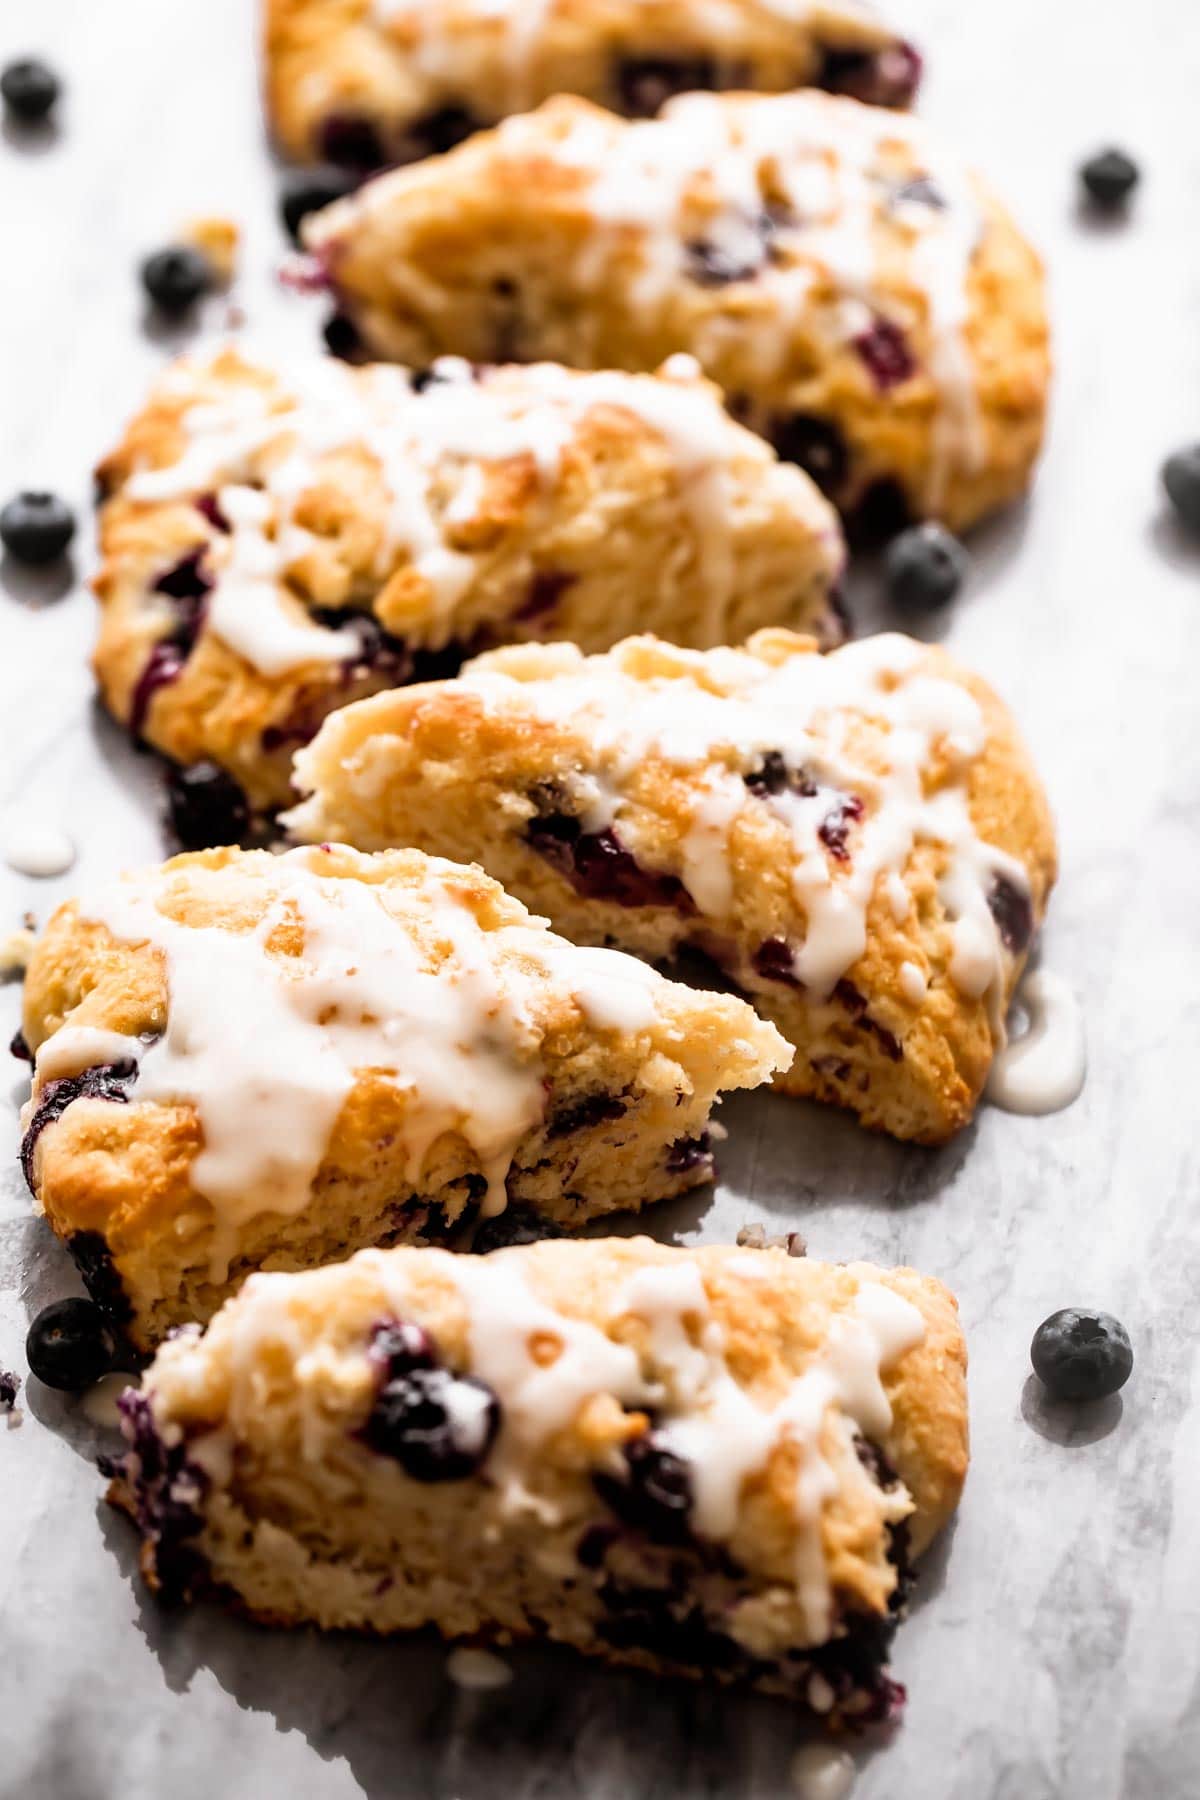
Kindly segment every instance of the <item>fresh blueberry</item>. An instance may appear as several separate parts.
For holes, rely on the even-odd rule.
[[[1162,481],[1169,500],[1180,519],[1190,530],[1200,532],[1200,442],[1179,450],[1167,458],[1162,470]]]
[[[690,1471],[686,1462],[663,1445],[654,1432],[649,1432],[624,1446],[625,1472],[620,1476],[598,1471],[593,1478],[598,1493],[622,1521],[642,1531],[656,1543],[679,1543],[689,1539],[693,1493]]]
[[[1080,168],[1080,178],[1089,199],[1103,211],[1116,211],[1123,207],[1140,180],[1140,171],[1136,163],[1124,152],[1116,148],[1109,148],[1089,158]]]
[[[485,1460],[499,1428],[500,1408],[495,1395],[485,1383],[469,1376],[458,1376],[444,1368],[414,1367],[388,1380],[380,1391],[362,1434],[372,1449],[397,1461],[409,1478],[426,1483],[461,1480],[473,1474]]]
[[[347,174],[332,170],[313,173],[292,182],[285,188],[279,207],[284,227],[293,241],[299,243],[300,226],[305,218],[344,197],[354,189],[357,182]]]
[[[47,564],[63,554],[72,540],[75,530],[75,518],[69,507],[55,494],[43,491],[23,491],[8,501],[0,512],[0,541],[14,560],[33,565]]]
[[[891,543],[886,554],[885,573],[890,598],[897,607],[907,612],[920,612],[937,608],[950,602],[961,589],[969,567],[969,555],[960,541],[938,524],[929,522],[906,529]]]
[[[1033,1369],[1053,1399],[1083,1401],[1100,1399],[1116,1393],[1127,1382],[1133,1367],[1133,1353],[1128,1333],[1116,1318],[1106,1313],[1067,1308],[1054,1313],[1039,1326],[1030,1345]]]
[[[49,1305],[34,1320],[27,1335],[26,1352],[30,1369],[46,1385],[60,1390],[79,1391],[92,1385],[115,1367],[118,1353],[117,1338],[109,1322],[92,1300],[71,1298]]]
[[[195,850],[238,843],[246,833],[249,823],[249,810],[245,795],[233,778],[211,761],[202,761],[170,772],[167,785],[169,823],[176,839],[185,850]]]
[[[149,298],[159,311],[169,316],[179,316],[186,312],[214,286],[214,272],[209,260],[196,249],[187,245],[170,246],[152,254],[141,265],[140,275],[142,284]]]
[[[54,71],[40,58],[28,57],[8,63],[0,74],[0,92],[6,111],[15,119],[26,124],[39,122],[47,116],[60,95],[61,83]]]

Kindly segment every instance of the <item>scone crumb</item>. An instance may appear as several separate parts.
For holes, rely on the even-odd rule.
[[[220,284],[227,287],[235,277],[240,243],[240,229],[235,221],[223,215],[202,215],[188,220],[180,234],[180,241],[191,246],[201,253],[211,265]]]
[[[0,941],[0,980],[6,980],[14,976],[24,976],[36,939],[33,931],[27,927],[7,933]]]
[[[795,1231],[768,1236],[764,1225],[760,1222],[755,1222],[739,1228],[736,1241],[739,1248],[762,1249],[782,1248],[789,1256],[802,1257],[807,1254],[806,1240],[800,1233]]]

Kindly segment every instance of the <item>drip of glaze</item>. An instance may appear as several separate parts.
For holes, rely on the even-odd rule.
[[[1082,1013],[1075,995],[1065,982],[1047,970],[1027,972],[1018,989],[1017,1003],[1029,1019],[1025,1034],[1009,1042],[995,1058],[985,1089],[986,1098],[1001,1109],[1014,1113],[1044,1115],[1070,1107],[1081,1091],[1086,1077],[1086,1046]]]
[[[80,1409],[90,1422],[99,1427],[109,1429],[119,1429],[121,1424],[121,1414],[118,1407],[119,1396],[129,1388],[137,1386],[136,1377],[124,1372],[115,1372],[104,1375],[81,1396]]]
[[[75,846],[69,836],[52,821],[29,810],[7,815],[0,833],[4,859],[15,872],[37,878],[46,878],[60,875],[70,869],[76,858]]]
[[[492,1691],[508,1685],[513,1677],[512,1669],[502,1658],[484,1649],[465,1645],[454,1648],[446,1658],[446,1674],[456,1687],[473,1691]]]
[[[802,1746],[791,1759],[789,1774],[792,1788],[798,1800],[845,1800],[852,1790],[857,1772],[854,1760],[847,1751],[831,1744],[814,1743]]]

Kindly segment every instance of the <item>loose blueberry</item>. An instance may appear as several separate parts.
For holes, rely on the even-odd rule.
[[[72,1297],[50,1305],[35,1318],[28,1332],[26,1350],[30,1369],[46,1385],[60,1390],[78,1391],[89,1387],[115,1367],[118,1353],[117,1338],[109,1322],[93,1301]]]
[[[1068,1308],[1054,1313],[1039,1326],[1031,1342],[1032,1367],[1052,1398],[1073,1401],[1097,1400],[1116,1393],[1127,1382],[1133,1367],[1133,1352],[1127,1331],[1111,1314]]]
[[[293,242],[299,243],[300,227],[305,218],[344,197],[358,185],[353,178],[344,173],[332,170],[308,175],[290,183],[284,190],[280,204],[280,213],[285,229]]]
[[[10,62],[0,73],[0,92],[6,111],[15,119],[25,124],[37,123],[47,116],[61,93],[61,83],[54,71],[41,59],[30,57]]]
[[[471,1376],[457,1376],[446,1369],[416,1367],[389,1380],[380,1391],[363,1433],[366,1442],[378,1453],[394,1458],[410,1478],[427,1483],[461,1480],[473,1474],[485,1460],[499,1428],[500,1406],[490,1387]]]
[[[1162,468],[1162,481],[1169,500],[1180,519],[1190,530],[1200,532],[1200,442],[1179,450],[1168,457]]]
[[[69,507],[55,494],[43,491],[23,491],[8,501],[0,511],[0,542],[15,560],[32,565],[47,564],[63,554],[72,540],[75,530],[75,518]]]
[[[152,254],[141,265],[140,278],[148,297],[159,311],[169,316],[179,316],[187,311],[214,286],[214,271],[207,258],[190,245],[169,246]]]
[[[1080,168],[1080,179],[1089,198],[1099,208],[1106,211],[1116,211],[1123,207],[1139,181],[1140,171],[1136,163],[1124,152],[1116,148],[1109,148],[1089,158]]]
[[[195,850],[238,843],[247,832],[250,814],[245,795],[233,778],[211,761],[203,761],[170,772],[167,785],[169,824],[183,849]]]
[[[969,556],[963,545],[943,527],[935,523],[925,523],[907,529],[894,539],[887,551],[885,569],[887,586],[892,603],[906,612],[922,612],[948,604],[960,591],[969,568]]]
[[[664,1446],[653,1431],[631,1441],[624,1448],[625,1471],[622,1477],[599,1471],[592,1478],[601,1497],[625,1523],[645,1532],[652,1541],[671,1544],[683,1542],[690,1537],[690,1517],[693,1501],[691,1474],[686,1462]]]

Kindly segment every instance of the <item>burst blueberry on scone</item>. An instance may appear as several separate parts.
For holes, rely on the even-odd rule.
[[[327,357],[278,367],[229,350],[172,367],[102,469],[100,628],[95,664],[107,706],[130,731],[178,764],[215,763],[239,784],[255,812],[286,802],[291,756],[333,708],[373,691],[453,671],[470,651],[513,639],[563,636],[596,650],[643,626],[681,643],[708,646],[776,621],[838,637],[837,590],[844,554],[837,517],[812,484],[727,416],[714,389],[680,358],[658,376],[592,375],[550,367],[476,369],[447,358],[419,378],[389,366],[352,370]]]
[[[338,1266],[297,1276],[255,1275],[208,1327],[174,1337],[122,1405],[128,1449],[109,1493],[139,1524],[144,1575],[168,1596],[216,1590],[262,1620],[389,1632],[429,1626],[503,1643],[537,1636],[650,1670],[745,1683],[787,1696],[837,1727],[894,1718],[905,1695],[887,1672],[888,1647],[918,1557],[955,1510],[967,1466],[965,1352],[952,1295],[914,1270],[815,1264],[773,1250],[671,1249],[638,1239],[536,1244],[477,1257],[416,1248],[364,1253]]]
[[[512,647],[470,663],[459,678],[374,698],[334,715],[297,761],[297,786],[309,796],[284,819],[294,838],[337,836],[368,851],[401,842],[476,861],[574,942],[615,945],[659,963],[697,952],[778,1026],[797,1054],[780,1087],[852,1108],[867,1123],[905,1138],[939,1143],[969,1120],[1004,1032],[1004,1015],[1055,877],[1055,833],[1043,789],[1006,708],[984,683],[936,648],[890,633],[820,655],[811,639],[766,630],[741,649],[684,652],[643,636],[590,659],[570,645]]]
[[[1048,380],[1048,331],[1040,261],[994,196],[918,119],[811,92],[782,96],[692,94],[670,103],[660,119],[630,124],[581,100],[559,97],[440,158],[383,176],[308,221],[304,232],[339,307],[374,354],[421,364],[448,347],[474,359],[554,360],[584,367],[654,368],[669,353],[689,351],[724,390],[731,409],[805,469],[865,532],[883,532],[907,517],[935,516],[960,529],[1024,491],[1041,442]]]
[[[913,97],[922,66],[916,51],[871,7],[854,0],[783,6],[761,0],[544,0],[498,6],[491,0],[265,0],[265,72],[268,109],[279,144],[295,160],[324,160],[361,172],[446,151],[472,132],[560,93],[578,94],[632,116],[652,115],[670,95],[688,90],[738,88],[782,91],[812,85],[886,106],[907,106]]]
[[[302,1269],[377,1243],[443,1242],[476,1218],[490,1231],[510,1203],[551,1230],[676,1194],[712,1177],[707,1125],[720,1091],[759,1084],[789,1059],[779,1034],[734,997],[696,994],[623,955],[579,949],[558,938],[482,873],[408,851],[373,857],[327,845],[282,856],[226,849],[183,858],[116,880],[58,909],[33,953],[25,981],[23,1031],[34,1064],[33,1093],[23,1115],[22,1165],[42,1211],[73,1252],[96,1298],[123,1316],[137,1345],[153,1344],[175,1323],[208,1317],[253,1268]]]

